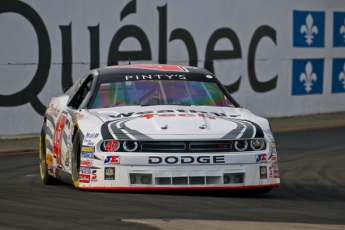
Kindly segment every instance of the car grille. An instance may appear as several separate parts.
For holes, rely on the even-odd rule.
[[[226,152],[231,151],[232,142],[228,141],[196,141],[188,142],[178,141],[179,142],[170,141],[148,142],[144,141],[146,142],[140,142],[141,146],[141,151],[144,152],[163,152],[161,151],[168,152],[206,152],[210,151],[215,152]]]

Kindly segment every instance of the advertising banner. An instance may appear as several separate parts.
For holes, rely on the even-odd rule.
[[[345,111],[345,5],[343,0],[219,0],[215,1],[207,0],[156,0],[123,0],[119,1],[107,0],[98,1],[86,0],[52,0],[48,1],[36,0],[18,1],[0,0],[0,63],[1,67],[0,80],[0,135],[30,134],[40,132],[42,118],[51,97],[62,94],[64,88],[68,88],[79,78],[87,74],[90,69],[112,65],[128,63],[129,58],[132,63],[167,63],[203,67],[214,73],[238,102],[256,114],[269,118]]]

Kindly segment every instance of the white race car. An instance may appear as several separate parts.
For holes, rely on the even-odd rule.
[[[88,75],[79,79],[64,95],[52,98],[45,114],[41,133],[39,157],[40,161],[40,174],[44,184],[52,184],[59,180],[71,184],[80,189],[113,190],[214,190],[247,189],[242,191],[252,191],[263,194],[280,185],[276,146],[267,119],[259,117],[239,105],[231,96],[213,74],[202,68],[172,65],[137,64],[129,65],[113,66],[91,70]]]

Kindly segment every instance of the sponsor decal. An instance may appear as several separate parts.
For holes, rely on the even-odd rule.
[[[105,167],[104,172],[104,179],[107,180],[115,180],[115,167]]]
[[[80,174],[91,174],[91,168],[87,167],[80,167]]]
[[[271,156],[272,162],[276,162],[277,160],[277,155],[273,155],[272,158]]]
[[[77,121],[84,118],[84,115],[80,113],[75,113],[73,119],[75,121]]]
[[[272,167],[275,169],[280,169],[278,167],[278,163],[276,162],[272,162]]]
[[[333,46],[336,47],[345,47],[345,12],[334,12],[334,19],[333,38]]]
[[[65,157],[65,166],[69,166],[70,154],[70,152],[66,152]]]
[[[325,12],[307,11],[293,11],[293,47],[324,47],[325,33]]]
[[[91,180],[94,181],[98,180],[97,179],[97,170],[92,170]]]
[[[276,148],[276,146],[275,142],[271,142],[273,143],[270,143],[270,146],[273,148]],[[274,149],[272,149],[272,150],[273,150]]]
[[[185,80],[187,79],[185,75],[173,74],[154,74],[150,75],[126,75],[125,78],[126,82],[128,80],[164,80]]]
[[[267,155],[265,154],[259,154],[255,156],[256,158],[256,162],[258,163],[267,162]]]
[[[106,156],[105,161],[104,159],[104,164],[113,164],[111,163],[115,164],[119,164],[120,162],[119,156]]]
[[[80,175],[79,178],[79,182],[82,183],[90,183],[90,175]]]
[[[88,133],[90,132],[86,133],[85,137],[88,138],[97,138],[99,135],[99,133]]]
[[[167,113],[163,114],[165,113],[161,114],[145,114],[139,117],[141,118],[145,118],[150,119],[154,117],[154,116],[165,117],[173,117],[177,116],[182,117],[194,117],[196,116],[212,119],[212,120],[217,119],[213,116],[202,114],[181,114]],[[221,112],[219,116],[222,116]],[[225,114],[224,116],[226,116]]]
[[[332,83],[332,93],[345,93],[345,59],[343,58],[339,59],[333,59],[333,64]],[[344,34],[345,32],[345,25],[344,27]]]
[[[187,68],[194,68],[192,67],[186,66],[168,65],[150,64],[132,64],[134,65],[116,66],[111,66],[107,68],[132,68],[147,69],[151,70],[168,71],[172,71],[185,72],[189,72]]]
[[[60,110],[59,111],[57,107],[54,107],[54,104],[51,104],[49,108],[47,109],[46,114],[51,116],[55,116],[55,117],[59,114]]]
[[[51,155],[47,154],[46,155],[46,163],[52,165],[53,165],[53,157]]]
[[[48,174],[56,178],[56,173],[55,175],[56,169],[51,165],[47,165],[47,170]]]
[[[262,131],[264,131],[264,134],[265,132],[267,136],[270,141],[271,142],[275,142],[272,132],[268,129]]]
[[[272,155],[277,155],[277,151],[276,148],[272,148],[271,151]]]
[[[197,116],[204,117],[210,117],[214,116],[219,117],[224,117],[228,116],[225,113],[215,112],[208,112],[196,110],[185,110],[179,109],[181,110],[164,110],[152,111],[138,112],[136,113],[132,112],[124,113],[120,113],[116,116],[112,115],[108,115],[111,117],[139,117],[150,119],[154,116],[172,117],[176,116],[189,117],[193,117]],[[230,115],[229,115],[230,118],[232,116]]]
[[[94,153],[95,151],[95,147],[93,146],[82,146],[81,151],[84,152]]]
[[[324,59],[293,59],[292,82],[292,95],[303,95],[318,94],[322,94],[323,90],[323,81],[324,63]]]
[[[83,142],[84,145],[92,146],[95,145],[94,142],[90,141],[92,140],[84,139]]]
[[[279,178],[279,169],[275,169],[273,170],[274,174],[274,178]]]
[[[55,159],[56,157],[56,162],[57,166],[61,168],[64,162],[63,161],[62,154],[63,154],[62,150],[63,136],[64,132],[63,131],[65,126],[66,116],[67,112],[63,112],[60,116],[58,120],[54,131],[53,143],[53,150]]]
[[[148,159],[148,163],[151,164],[216,164],[220,163],[221,164],[225,163],[225,156],[223,155],[219,155],[215,156],[168,156],[164,157],[154,156],[149,156]]]
[[[114,152],[118,150],[120,146],[119,143],[119,141],[105,141],[103,144],[105,150],[107,150],[109,152]]]
[[[88,152],[81,152],[81,158],[94,158],[94,153]]]
[[[269,166],[269,177],[272,178],[273,178],[273,167],[271,166]]]
[[[260,179],[267,179],[267,167],[265,166],[259,166],[260,174]]]
[[[92,165],[92,161],[88,160],[81,160],[80,162],[80,166],[89,167],[93,166]]]

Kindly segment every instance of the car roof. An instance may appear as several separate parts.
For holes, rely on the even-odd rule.
[[[196,67],[178,65],[162,64],[125,64],[127,65],[122,65],[110,66],[98,69],[99,73],[99,77],[102,78],[111,75],[119,75],[142,74],[177,74],[190,75],[188,74],[197,75],[201,74],[204,75],[214,75],[205,69]]]

